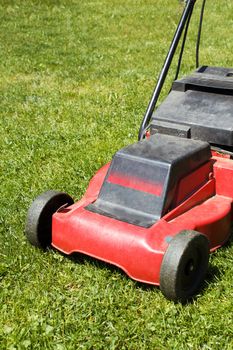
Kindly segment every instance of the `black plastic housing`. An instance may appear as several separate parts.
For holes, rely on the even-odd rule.
[[[210,143],[224,148],[224,146],[233,148],[233,69],[225,68],[203,66],[190,75],[174,82],[171,91],[165,100],[153,114],[151,124],[151,134],[158,132],[176,136],[206,141]]]
[[[113,158],[112,162],[105,179],[96,202],[87,207],[88,210],[139,226],[148,227],[165,214],[171,204],[177,183],[185,176],[193,171],[209,160],[211,156],[210,148],[209,144],[205,142],[192,140],[167,135],[157,134],[148,140],[144,140],[128,146],[117,152]]]

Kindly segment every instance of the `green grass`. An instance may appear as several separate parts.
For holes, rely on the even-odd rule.
[[[45,253],[28,245],[24,235],[24,223],[27,210],[32,200],[40,193],[48,189],[64,190],[77,199],[83,194],[90,179],[100,166],[109,161],[116,150],[136,140],[138,129],[182,9],[182,4],[177,0],[96,0],[32,1],[2,0],[0,4],[0,147],[1,151],[0,168],[0,240],[0,272],[1,284],[0,349],[109,349],[158,350],[179,349],[228,350],[233,349],[233,296],[232,287],[233,265],[233,248],[232,244],[213,254],[211,258],[211,265],[204,289],[193,302],[185,306],[168,302],[157,288],[150,288],[131,280],[117,269],[88,258],[70,259],[52,250]],[[201,51],[201,64],[233,66],[232,56],[233,48],[233,2],[215,0],[207,2]],[[194,69],[194,44],[200,6],[199,0],[193,19],[186,54],[182,68],[182,75]],[[175,70],[173,66],[161,98],[167,94]]]

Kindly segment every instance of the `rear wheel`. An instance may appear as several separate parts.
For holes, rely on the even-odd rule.
[[[209,242],[206,236],[195,231],[187,231],[189,230],[181,232],[172,239],[164,255],[160,272],[160,288],[165,297],[176,302],[185,302],[190,298],[195,295],[203,281],[208,268],[209,256]]]
[[[25,233],[27,238],[31,244],[38,247],[45,248],[51,244],[52,230],[52,215],[62,206],[67,204],[68,206],[74,203],[72,198],[68,194],[61,192],[54,191],[50,190],[39,195],[33,202],[28,210],[25,228]]]

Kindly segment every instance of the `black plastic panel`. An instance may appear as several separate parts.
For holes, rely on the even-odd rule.
[[[209,144],[204,142],[191,140],[172,136],[157,134],[148,140],[144,140],[124,148],[117,152],[113,158],[111,165],[105,179],[98,198],[95,202],[86,208],[91,211],[133,224],[145,227],[149,227],[157,220],[163,216],[171,203],[177,182],[184,176],[188,174],[209,160],[211,155]]]
[[[152,134],[156,132],[185,137],[206,141],[216,145],[225,146],[233,146],[233,69],[228,68],[208,67],[201,67],[195,73],[180,80],[174,82],[171,92],[160,106],[154,113],[152,118],[151,129]]]

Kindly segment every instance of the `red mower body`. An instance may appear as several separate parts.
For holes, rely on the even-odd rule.
[[[172,238],[183,230],[194,230],[206,235],[210,243],[210,251],[214,251],[226,242],[230,234],[233,217],[233,159],[225,158],[215,153],[209,160],[187,175],[180,179],[173,192],[173,196],[170,207],[164,215],[153,224],[148,227],[144,227],[127,222],[96,212],[88,210],[88,206],[97,200],[104,181],[108,181],[110,163],[102,167],[92,179],[84,196],[80,201],[68,207],[61,207],[52,217],[52,246],[66,254],[71,254],[75,252],[80,252],[117,266],[133,279],[155,285],[160,285],[160,269],[163,257]],[[124,186],[139,186],[139,192],[143,192],[140,184],[131,184],[123,178]],[[109,174],[109,180],[114,179]]]

